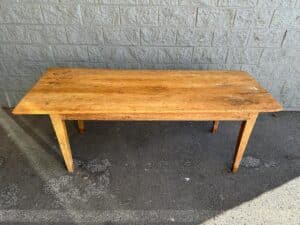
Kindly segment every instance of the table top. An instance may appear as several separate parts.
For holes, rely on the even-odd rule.
[[[212,71],[178,70],[121,70],[99,69],[51,68],[46,71],[41,78],[17,105],[13,111],[14,114],[90,114],[105,113],[109,114],[118,113],[135,114],[142,113],[146,114],[150,113],[196,113],[241,112],[272,112],[281,110],[281,105],[263,88],[248,73],[240,71]]]

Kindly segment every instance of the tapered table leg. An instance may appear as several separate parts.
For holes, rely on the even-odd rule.
[[[69,172],[73,172],[74,171],[74,167],[73,162],[71,150],[68,137],[67,131],[66,127],[65,122],[59,115],[50,115],[51,121],[55,131],[60,147],[61,152],[65,162],[66,167]]]
[[[257,118],[258,114],[254,114],[247,120],[242,122],[236,146],[234,161],[232,167],[232,172],[237,172],[242,158],[244,153],[245,152],[248,141],[251,134]]]
[[[219,125],[219,121],[213,121],[213,126],[211,130],[212,133],[216,133]]]
[[[84,132],[84,121],[82,120],[78,120],[78,130],[80,134],[83,134]]]

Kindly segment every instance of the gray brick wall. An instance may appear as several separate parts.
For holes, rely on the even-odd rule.
[[[25,92],[39,77],[42,72],[49,67],[84,67],[170,69],[228,69],[245,70],[252,74],[283,104],[286,109],[300,110],[300,0],[0,0],[0,98],[1,104],[13,106]]]

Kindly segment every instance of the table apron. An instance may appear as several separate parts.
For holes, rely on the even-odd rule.
[[[116,121],[120,120],[124,121],[202,121],[221,120],[225,121],[226,120],[232,121],[236,120],[238,121],[242,121],[250,119],[254,115],[259,113],[257,112],[204,112],[202,113],[133,113],[113,113],[85,114],[60,114],[61,118],[65,120],[97,120]]]

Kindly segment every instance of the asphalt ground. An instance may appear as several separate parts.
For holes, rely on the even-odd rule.
[[[213,122],[120,122],[86,121],[86,132],[81,136],[77,131],[75,121],[68,121],[67,125],[76,168],[75,172],[71,174],[66,171],[49,118],[45,116],[12,116],[9,110],[0,111],[0,224],[103,224],[107,225],[120,224],[158,224],[162,225],[207,224],[300,224],[300,112],[286,112],[260,115],[250,140],[238,174],[232,174],[230,170],[240,122],[221,122],[218,132],[214,134],[209,133]]]

